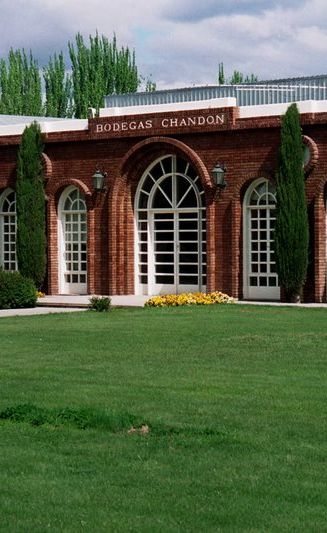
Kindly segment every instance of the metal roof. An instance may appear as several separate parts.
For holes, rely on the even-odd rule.
[[[189,87],[177,89],[132,93],[120,95],[111,95],[105,97],[105,107],[123,107],[149,105],[199,101],[208,100],[218,98],[235,97],[238,106],[261,105],[279,103],[288,103],[309,100],[327,100],[327,75],[320,75],[316,76],[272,80],[257,82],[254,84],[247,83],[235,85],[223,84],[225,85],[211,85],[196,87]]]

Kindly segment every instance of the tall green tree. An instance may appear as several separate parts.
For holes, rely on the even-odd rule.
[[[37,288],[41,288],[45,276],[46,268],[46,242],[45,219],[45,201],[42,156],[43,147],[41,133],[39,125],[35,122],[24,129],[18,152],[16,194],[17,216],[17,248],[18,270],[25,276],[33,280]]]
[[[218,67],[218,84],[221,85],[225,84],[224,64],[221,62]]]
[[[296,104],[291,104],[282,120],[280,145],[278,165],[276,176],[276,193],[277,197],[276,220],[276,226],[274,238],[275,244],[276,264],[280,285],[284,287],[288,299],[293,299],[300,293],[306,279],[308,263],[309,230],[307,208],[305,193],[303,161],[303,148],[299,112]]]
[[[232,76],[229,81],[230,84],[255,83],[259,80],[258,79],[256,75],[252,74],[248,75],[244,75],[241,71],[234,70]]]
[[[218,85],[226,84],[230,84],[234,85],[246,83],[253,84],[258,81],[258,77],[252,73],[245,75],[241,72],[237,70],[234,70],[232,75],[229,79],[225,77],[224,68],[224,63],[220,62],[218,66]]]
[[[145,85],[145,91],[148,92],[152,92],[156,91],[156,81],[155,83],[152,79],[152,76],[150,75],[147,79]]]
[[[67,72],[63,54],[61,51],[58,55],[54,54],[53,58],[51,57],[47,66],[43,70],[43,74],[45,85],[45,112],[46,116],[55,117],[70,117],[72,113],[72,85],[71,78]]]
[[[139,83],[139,78],[135,58],[135,52],[130,52],[129,47],[118,49],[115,35],[111,42],[104,36],[99,37],[98,33],[93,37],[89,36],[89,46],[85,43],[82,35],[78,33],[75,38],[75,44],[71,43],[68,44],[72,68],[72,76],[74,107],[74,114],[76,118],[87,118],[88,108],[91,107],[98,109],[104,105],[104,95],[117,93],[118,94],[133,92],[137,90]]]
[[[38,65],[31,52],[27,55],[24,49],[20,50],[16,50],[10,49],[7,60],[3,59],[0,60],[0,112],[3,114],[12,114],[36,116],[42,116],[43,112],[41,82],[41,78]]]
[[[85,42],[81,34],[77,34],[73,43],[68,43],[68,49],[71,62],[71,74],[69,72],[70,66],[66,66],[63,53],[55,54],[50,58],[48,63],[43,69],[43,74],[45,89],[45,103],[42,98],[40,67],[30,51],[28,55],[24,49],[10,50],[7,58],[0,59],[0,113],[21,115],[65,117],[87,118],[89,107],[98,109],[104,105],[104,95],[136,92],[140,83],[135,57],[135,52],[126,47],[118,48],[115,35],[111,41],[97,33],[93,36],[89,35],[89,43]],[[155,86],[154,82],[149,83],[146,90],[153,90]]]

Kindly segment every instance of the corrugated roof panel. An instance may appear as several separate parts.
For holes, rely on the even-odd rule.
[[[309,100],[327,100],[327,75],[319,75],[317,76],[283,79],[257,82],[253,84],[227,85],[219,85],[195,87],[189,87],[177,89],[106,96],[105,101],[105,107],[125,107],[130,106],[162,104],[184,102],[203,101],[215,98],[232,97],[237,97],[237,105],[241,106],[246,105],[258,105],[274,103],[282,103]]]

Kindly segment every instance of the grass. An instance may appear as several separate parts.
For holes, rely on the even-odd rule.
[[[148,309],[116,309],[108,314],[82,313],[0,319],[0,479],[0,531],[12,532],[75,531],[209,532],[214,531],[326,531],[327,482],[326,395],[327,346],[326,309],[252,307],[235,305],[192,308]],[[149,425],[149,433],[129,432],[130,426],[139,427]]]

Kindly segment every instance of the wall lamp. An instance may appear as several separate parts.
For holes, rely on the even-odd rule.
[[[97,192],[104,192],[107,190],[106,181],[107,176],[107,172],[100,171],[99,169],[96,169],[92,177],[94,191]]]
[[[225,165],[217,163],[214,167],[211,172],[212,174],[213,180],[217,188],[222,189],[223,189],[227,186],[227,182],[225,180],[225,175],[227,172],[227,168]]]

